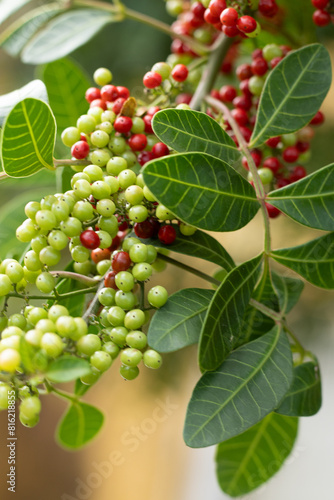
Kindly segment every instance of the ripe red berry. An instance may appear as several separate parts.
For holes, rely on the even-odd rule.
[[[88,88],[85,94],[85,99],[90,103],[96,99],[100,99],[101,98],[101,94],[100,89],[99,89],[95,87],[90,87],[92,88]]]
[[[102,87],[101,92],[101,98],[105,101],[114,102],[119,96],[120,98],[117,88],[113,85],[106,85]]]
[[[251,98],[247,95],[240,95],[242,96],[238,96],[233,100],[233,104],[236,108],[240,108],[246,111],[248,111],[252,106],[252,102]]]
[[[182,94],[178,94],[176,98],[176,104],[190,104],[192,98],[192,94],[186,93],[180,93]]]
[[[104,286],[108,288],[112,288],[116,290],[118,290],[118,288],[116,285],[115,281],[115,277],[117,273],[114,271],[110,271],[105,275],[104,282]]]
[[[319,110],[310,122],[311,125],[319,125],[323,123],[325,118],[323,113],[320,111]]]
[[[238,29],[236,25],[234,26],[223,26],[223,30],[224,34],[228,37],[233,38],[236,36],[240,35],[240,31]],[[222,71],[225,73],[230,73],[232,69],[232,65],[231,62],[227,61],[225,63],[224,61],[223,67],[226,69]],[[227,71],[227,66],[230,69],[228,70]]]
[[[106,102],[101,99],[94,99],[90,104],[90,108],[96,107],[100,107],[101,109],[106,110],[107,108]]]
[[[269,147],[274,148],[276,148],[280,142],[281,138],[278,136],[279,137],[274,137],[267,140],[266,143]]]
[[[219,16],[213,16],[210,9],[208,7],[205,11],[204,15],[204,19],[206,23],[214,25],[219,22],[220,22]]]
[[[134,226],[134,231],[137,237],[142,239],[146,239],[151,238],[154,234],[154,227],[148,219],[140,223],[135,223]]]
[[[167,145],[161,142],[159,142],[154,145],[152,149],[152,152],[155,158],[158,158],[169,155],[169,149]]]
[[[223,85],[219,91],[219,99],[220,99],[224,102],[232,102],[235,97],[237,96],[237,92],[235,88],[231,85]]]
[[[205,8],[201,2],[197,1],[191,5],[191,10],[192,12],[195,16],[203,19],[204,14],[205,12]]]
[[[219,17],[224,9],[226,9],[226,0],[211,0],[209,4],[209,8],[211,13],[214,17]]]
[[[153,89],[161,85],[162,81],[162,78],[160,74],[153,71],[150,71],[145,74],[143,79],[143,83],[146,88]]]
[[[258,48],[254,50],[252,54],[252,59],[254,60],[258,58],[259,57],[263,58],[263,52],[261,48]]]
[[[118,96],[119,97],[123,97],[121,98],[128,99],[130,96],[130,92],[128,88],[123,86],[117,86]]]
[[[297,165],[296,165],[291,173],[289,177],[290,182],[292,183],[304,178],[307,174],[306,170],[303,166]]]
[[[255,164],[256,167],[259,167],[261,163],[262,157],[262,152],[259,150],[253,150],[251,153],[251,155]],[[246,157],[243,157],[242,159],[242,163],[243,167],[249,170],[249,167],[248,162]]]
[[[272,69],[274,69],[283,59],[283,57],[276,57],[274,58],[270,61],[271,70]]]
[[[71,154],[74,158],[79,159],[83,159],[87,157],[89,153],[90,149],[89,144],[85,141],[78,141],[72,146],[71,150]]]
[[[175,241],[176,237],[176,231],[174,227],[170,225],[166,225],[161,227],[158,233],[158,237],[160,241],[166,245],[170,245],[171,244]]]
[[[121,239],[118,233],[112,240],[112,242],[111,246],[107,249],[111,252],[115,251],[116,250],[120,247],[121,241]]]
[[[117,118],[116,119],[114,123],[114,129],[118,132],[123,134],[127,134],[131,130],[133,123],[131,118],[127,116],[121,116]]]
[[[187,79],[189,72],[187,67],[183,64],[177,64],[173,69],[171,75],[174,80],[178,82],[183,82]]]
[[[240,17],[237,22],[237,26],[240,31],[244,33],[251,33],[256,30],[257,26],[257,22],[256,21],[253,17],[246,15],[241,17]]]
[[[143,166],[148,162],[155,158],[154,157],[153,153],[149,151],[143,151],[138,155],[137,159],[138,163],[142,166]]]
[[[265,17],[273,17],[277,14],[278,10],[278,7],[275,0],[260,0],[258,8],[260,13]]]
[[[331,21],[331,17],[329,13],[327,11],[321,10],[317,9],[319,10],[314,11],[313,16],[313,21],[316,26],[323,27],[328,25]]]
[[[144,134],[135,134],[130,137],[128,143],[130,147],[133,151],[141,151],[145,149],[147,145],[147,136]]]
[[[281,188],[286,186],[290,184],[290,180],[286,178],[280,178],[282,179],[278,179],[277,184],[277,188]]]
[[[143,118],[145,125],[145,132],[149,134],[151,134],[153,133],[152,124],[151,124],[153,116],[149,114],[146,114]]]
[[[95,231],[91,230],[87,230],[83,231],[80,236],[80,240],[82,245],[86,248],[92,250],[98,248],[100,244],[100,240],[98,235]]]
[[[308,142],[297,141],[296,146],[301,154],[309,150],[310,148],[310,143]]]
[[[264,76],[268,69],[268,64],[266,60],[262,57],[258,57],[252,61],[251,68],[254,75],[259,76]]]
[[[231,114],[239,126],[245,126],[248,122],[248,115],[246,111],[244,109],[240,108],[235,108],[235,109],[231,111]]]
[[[129,254],[127,253],[129,252],[121,251],[114,254],[111,265],[113,270],[117,273],[122,271],[126,271],[131,265],[131,260]]]
[[[299,152],[297,147],[295,146],[289,146],[291,147],[287,147],[283,152],[283,157],[284,161],[288,163],[292,163],[296,162],[299,156]]]
[[[243,80],[251,78],[253,75],[252,69],[250,64],[245,63],[238,66],[236,70],[236,74],[240,81],[241,80],[242,81]]]
[[[278,158],[274,157],[267,157],[263,164],[263,167],[268,168],[274,173],[275,176],[282,166]]]
[[[117,215],[118,225],[119,231],[125,231],[128,227],[128,223],[127,216],[125,216]]]
[[[158,106],[152,106],[147,110],[147,114],[152,116],[152,117],[159,111],[160,111],[161,108]]]
[[[237,11],[234,8],[230,7],[223,10],[220,16],[220,20],[224,27],[225,26],[236,26],[237,22],[239,16]]]
[[[275,218],[279,216],[281,212],[280,211],[280,210],[275,207],[274,206],[267,203],[265,203],[268,214],[270,218]]]
[[[250,98],[252,97],[252,94],[249,89],[249,79],[245,79],[247,80],[242,80],[239,85],[239,87],[243,94]]]
[[[115,114],[119,114],[121,111],[126,100],[126,99],[120,97],[115,100],[113,105],[112,110]]]
[[[311,0],[313,5],[316,9],[324,10],[327,6],[329,2],[329,0]]]
[[[111,253],[112,252],[108,249],[105,249],[97,248],[91,252],[91,258],[96,265],[99,261],[110,259]]]

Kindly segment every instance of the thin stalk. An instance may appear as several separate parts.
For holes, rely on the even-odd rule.
[[[81,160],[63,159],[53,159],[53,161],[55,168],[65,166],[87,166],[91,163],[87,160]]]
[[[61,390],[57,389],[50,384],[47,380],[44,380],[44,382],[46,389],[48,393],[53,393],[64,399],[74,402],[74,403],[78,401],[78,397],[76,396]]]
[[[231,45],[231,39],[222,34],[217,40],[214,50],[210,54],[208,62],[200,81],[197,87],[194,95],[190,103],[190,106],[192,109],[199,110],[204,99],[210,92],[213,86],[218,74],[221,67],[222,62],[226,55],[228,50]]]
[[[13,292],[8,294],[7,297],[12,298],[18,298],[26,300],[26,299],[33,300],[62,300],[66,298],[71,298],[75,296],[89,294],[87,293],[92,293],[96,292],[97,283],[94,287],[87,288],[82,290],[78,290],[61,294],[56,294],[58,295],[52,294],[48,295],[44,294],[36,295],[24,295],[19,293]]]
[[[269,308],[263,304],[253,299],[250,299],[249,303],[256,309],[261,312],[265,315],[273,319],[276,323],[281,323],[282,319],[282,315],[280,313],[273,310]]]
[[[72,279],[81,283],[87,286],[89,286],[96,287],[98,283],[95,279],[91,278],[88,277],[81,274],[76,273],[67,271],[60,271],[56,270],[58,271],[51,271],[50,274],[54,276],[56,278],[65,278]]]
[[[218,286],[222,283],[220,281],[194,268],[176,260],[163,254],[158,253],[158,257],[166,262],[171,264],[195,275],[204,280],[209,282],[214,285]]]
[[[261,210],[264,222],[264,230],[265,234],[264,249],[267,258],[271,251],[271,243],[270,222],[268,213],[265,202],[266,194],[255,164],[248,147],[247,143],[242,135],[238,125],[231,114],[230,110],[225,104],[210,96],[206,96],[205,101],[213,107],[222,113],[229,123],[234,133],[239,144],[239,148],[245,156],[251,173],[253,177],[253,181],[256,194],[261,206]]]
[[[104,280],[102,280],[99,285],[97,291],[95,288],[95,295],[83,316],[83,318],[86,322],[88,325],[90,316],[95,315],[98,311],[100,307],[99,298],[98,300],[98,295],[100,291],[104,286]]]

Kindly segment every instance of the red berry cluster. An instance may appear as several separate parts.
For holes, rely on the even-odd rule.
[[[334,25],[334,16],[331,12],[331,8],[333,11],[333,6],[329,0],[311,0],[312,4],[316,9],[313,14],[313,21],[316,26],[323,27],[328,25],[332,22]]]

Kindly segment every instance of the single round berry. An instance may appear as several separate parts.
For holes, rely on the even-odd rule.
[[[279,209],[268,203],[265,203],[268,214],[270,218],[275,218],[279,216],[281,212],[280,211]]]
[[[174,227],[170,225],[166,225],[161,227],[158,233],[158,237],[161,242],[167,245],[171,244],[175,241],[176,237],[176,231]]]
[[[54,276],[47,272],[43,272],[37,277],[36,282],[36,287],[43,293],[49,293],[53,290],[54,290],[56,283]]]
[[[168,293],[166,289],[163,287],[158,285],[150,289],[148,293],[148,300],[151,306],[154,307],[159,308],[165,305],[167,301],[168,297]]]
[[[112,263],[111,263],[113,271],[117,273],[121,272],[122,271],[127,271],[127,270],[131,265],[131,259],[129,253],[124,251],[121,251],[116,253],[113,257]]]
[[[144,324],[146,320],[145,314],[142,310],[138,309],[134,309],[126,313],[124,320],[124,325],[127,329],[132,330],[137,330],[141,328]]]
[[[87,142],[83,141],[78,141],[72,146],[71,150],[71,154],[74,158],[79,159],[83,159],[87,157],[89,153],[90,149],[90,148]]]
[[[93,367],[101,372],[108,370],[112,363],[112,359],[110,355],[106,352],[102,350],[99,350],[94,352],[94,353],[90,358],[90,363]]]
[[[132,135],[128,142],[128,143],[130,147],[133,151],[141,151],[145,149],[147,145],[147,136],[144,134],[135,134],[133,135]]]
[[[85,230],[85,231],[81,233],[80,238],[81,243],[85,248],[93,250],[99,247],[100,243],[100,240],[96,232],[92,230]]]
[[[117,287],[121,290],[125,292],[128,292],[132,290],[134,286],[134,278],[132,274],[130,272],[126,271],[122,271],[118,273],[117,273],[115,277],[115,283]]]
[[[147,344],[147,339],[146,335],[142,332],[138,330],[133,330],[128,333],[126,337],[126,342],[128,346],[133,348],[136,349],[140,349],[140,350],[145,348]]]
[[[143,355],[141,351],[135,348],[125,348],[121,353],[121,362],[125,365],[133,367],[137,366],[139,364],[143,357]]]
[[[88,334],[83,337],[82,337],[77,341],[76,345],[79,352],[88,356],[92,356],[95,352],[100,350],[101,348],[101,341],[97,335],[93,334]]]
[[[256,20],[252,17],[247,15],[243,15],[245,16],[240,17],[237,22],[237,26],[240,31],[247,34],[254,32],[256,30],[257,26]]]
[[[116,271],[111,271],[107,273],[104,278],[104,286],[107,288],[111,288],[115,290],[118,290],[118,288],[115,282]],[[110,253],[109,254],[110,256]]]
[[[231,7],[230,7],[223,10],[220,15],[220,20],[223,26],[227,26],[231,27],[236,26],[239,16],[237,10]]]
[[[65,345],[62,341],[60,337],[55,333],[48,332],[43,335],[40,342],[40,345],[47,355],[54,358],[58,357],[63,351],[65,347]]]
[[[323,27],[329,25],[331,21],[331,18],[330,13],[324,10],[323,10],[317,9],[319,10],[314,11],[313,16],[313,21],[316,26]]]
[[[95,71],[93,76],[94,80],[98,85],[102,86],[107,84],[111,82],[112,78],[112,73],[106,68],[100,68]]]
[[[134,380],[139,374],[139,370],[137,366],[133,367],[126,365],[121,365],[120,370],[120,375],[126,380]]]
[[[131,118],[126,116],[121,116],[117,118],[116,119],[114,123],[114,127],[116,131],[123,134],[127,134],[131,129],[133,125],[133,122]]]
[[[146,367],[153,369],[159,369],[162,364],[162,358],[160,354],[156,351],[152,349],[148,349],[144,354],[143,356],[143,360]]]
[[[171,75],[174,80],[178,82],[183,82],[187,79],[189,72],[188,68],[183,64],[177,64],[173,69]]]
[[[160,158],[169,155],[169,149],[167,145],[161,142],[159,142],[155,144],[152,149],[152,152],[155,158]]]
[[[287,147],[283,152],[283,158],[285,162],[289,163],[293,163],[297,161],[300,153],[299,152],[297,147],[295,146],[289,146],[291,147]]]
[[[266,17],[270,18],[275,16],[276,15],[278,11],[278,7],[275,0],[260,0],[258,8],[260,13],[265,17]]]
[[[162,76],[158,73],[154,71],[149,71],[144,75],[143,82],[144,86],[149,89],[153,89],[161,85],[162,81]]]

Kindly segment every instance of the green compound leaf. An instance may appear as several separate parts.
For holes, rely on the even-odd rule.
[[[327,289],[334,289],[334,232],[332,232],[309,242],[296,247],[288,248],[272,251],[271,255],[273,259],[296,272],[311,283],[319,287]]]
[[[240,153],[236,147],[235,143],[216,121],[204,113],[190,110],[168,109],[160,111],[154,116],[152,124],[154,131],[158,138],[174,150],[178,152],[203,152],[222,160],[231,165],[240,158]]]
[[[216,471],[219,484],[222,490],[231,497],[237,497],[248,493],[257,488],[273,476],[280,468],[291,452],[297,436],[298,426],[298,418],[284,417],[271,412],[260,422],[242,434],[220,444],[217,449],[216,460]]]
[[[288,339],[279,326],[275,326],[272,330],[263,336],[239,348],[230,355],[215,372],[208,372],[203,375],[196,386],[188,406],[184,432],[184,438],[187,445],[194,448],[206,447],[229,439],[245,431],[261,420],[268,414],[277,408],[290,387],[293,378],[292,357]]]
[[[119,16],[96,9],[77,9],[61,15],[49,23],[31,39],[25,47],[22,53],[22,60],[24,63],[37,64],[41,64],[53,61],[61,58],[69,54],[86,43],[93,37],[106,25],[113,22],[122,20]]]
[[[253,148],[261,145],[269,138],[296,131],[307,125],[319,109],[331,85],[331,62],[328,52],[322,44],[313,44],[289,53],[273,70],[266,81],[261,97],[258,112],[257,119],[249,147]]]
[[[2,166],[5,172],[12,177],[26,177],[35,173],[44,168],[54,171],[53,158],[53,154],[56,132],[56,128],[55,119],[50,108],[47,104],[40,100],[32,98],[27,98],[20,102],[12,109],[5,122],[1,143]]]
[[[226,163],[204,153],[187,153],[170,156],[149,162],[144,168],[143,173],[145,183],[160,203],[166,206],[182,221],[202,229],[216,231],[234,231],[246,225],[256,214],[260,206],[252,186],[238,173]]]
[[[14,107],[21,101],[26,98],[30,97],[38,99],[47,103],[48,101],[48,96],[46,88],[44,84],[41,80],[33,80],[26,85],[10,93],[0,96],[0,125],[2,126],[7,116]]]
[[[180,232],[178,224],[173,224],[177,234],[175,241],[172,244],[168,246],[168,250],[185,255],[199,258],[211,262],[227,270],[231,270],[236,266],[232,258],[221,244],[214,238],[205,232],[198,230],[191,236],[185,236]],[[157,248],[167,248],[158,238],[141,240],[145,243],[154,245]],[[130,236],[136,236],[132,232]]]
[[[8,18],[26,4],[30,3],[33,0],[2,0],[1,2],[0,17],[0,24],[1,24]]]
[[[257,338],[271,330],[274,327],[275,323],[271,318],[265,315],[252,306],[248,304],[243,317],[240,332],[240,337],[238,341],[238,345],[241,345]],[[269,308],[275,311],[279,311],[277,296],[273,288],[269,266],[265,264],[262,278],[252,294],[252,298]]]
[[[268,202],[278,208],[287,215],[303,225],[317,229],[332,231],[334,230],[334,163],[317,171],[303,179],[297,182],[273,192],[268,195]]]
[[[301,280],[293,278],[283,276],[276,273],[272,272],[272,281],[278,297],[279,305],[279,309],[284,315],[290,312],[294,306],[298,303],[300,296],[304,288],[304,284]]]
[[[56,383],[62,383],[71,381],[88,374],[91,372],[91,368],[89,362],[86,360],[65,355],[52,362],[49,366],[45,374],[49,381]]]
[[[292,416],[311,416],[315,414],[319,411],[322,402],[321,385],[321,380],[319,366],[313,362],[307,362],[295,367],[294,370],[294,376],[292,384],[285,398],[280,406],[276,411],[277,413]]]
[[[148,342],[151,347],[161,352],[170,352],[175,351],[198,342],[205,316],[211,300],[214,294],[214,290],[210,290],[195,288],[190,288],[179,291],[170,296],[165,306],[156,311],[151,321],[148,333]]]
[[[87,88],[91,86],[91,82],[82,69],[76,64],[68,59],[61,59],[46,65],[43,69],[43,80],[46,86],[49,98],[50,105],[54,113],[57,123],[58,129],[62,132],[65,128],[74,125],[78,117],[87,112],[87,102],[84,96]]]
[[[56,434],[57,441],[66,448],[73,449],[77,449],[82,447],[95,437],[103,425],[104,417],[100,410],[88,404],[79,402],[76,402],[71,405],[59,424]]]
[[[44,24],[58,14],[65,10],[57,3],[50,3],[50,4],[39,7],[33,10],[21,17],[0,34],[0,46],[8,53],[14,57],[17,57],[27,43]]]
[[[239,266],[230,272],[216,291],[207,312],[201,334],[199,348],[199,364],[202,370],[215,370],[229,354],[238,341],[244,313],[251,297],[255,286],[260,276],[262,259],[262,254],[260,256]]]

